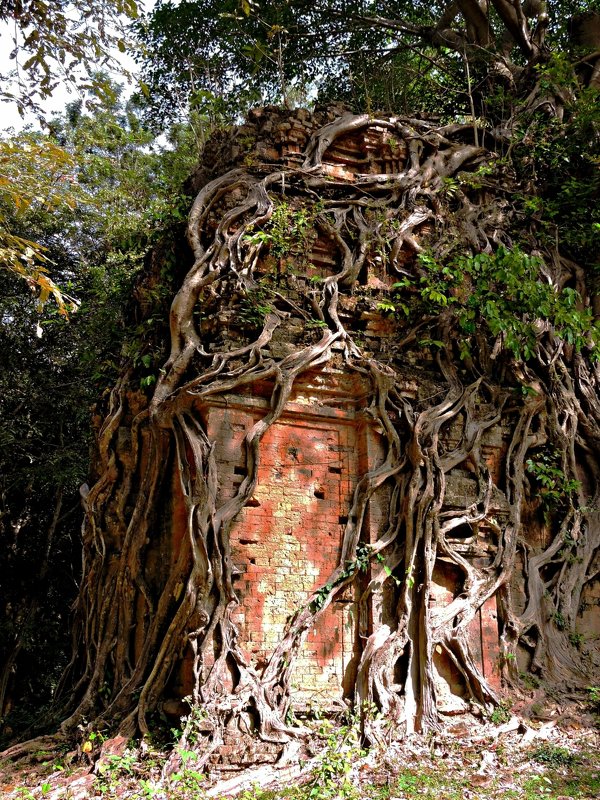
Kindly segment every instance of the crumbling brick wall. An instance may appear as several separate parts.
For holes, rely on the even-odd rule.
[[[269,429],[263,440],[258,485],[253,497],[238,518],[231,532],[232,559],[238,576],[234,586],[241,601],[235,618],[240,630],[240,643],[249,660],[261,667],[278,643],[288,619],[306,600],[310,593],[325,582],[339,561],[342,528],[359,470],[357,462],[357,433],[352,413],[295,402],[289,405],[284,417]],[[306,641],[297,662],[295,685],[297,699],[311,700],[314,694],[329,698],[341,695],[345,674],[356,655],[356,625],[355,599],[345,603],[336,603],[326,610]],[[215,440],[222,467],[231,478],[221,489],[226,496],[240,480],[243,469],[243,436],[264,412],[260,404],[242,397],[235,407],[211,407],[208,412],[208,434]]]

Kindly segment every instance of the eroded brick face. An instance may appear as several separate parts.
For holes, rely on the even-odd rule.
[[[239,629],[239,643],[249,662],[259,668],[263,667],[280,640],[289,617],[306,603],[311,593],[326,582],[339,563],[342,537],[359,467],[358,431],[353,413],[293,403],[279,421],[269,428],[261,443],[257,486],[253,496],[236,520],[230,532],[232,559],[237,575],[234,585],[240,604],[233,618]],[[342,696],[344,685],[351,685],[358,653],[356,603],[352,594],[348,594],[324,611],[310,632],[297,660],[296,674],[292,681],[295,701],[307,702]],[[211,406],[207,414],[209,436],[216,444],[216,454],[224,481],[221,487],[221,500],[231,497],[245,477],[244,437],[265,413],[262,403],[240,398],[229,402],[227,407]]]

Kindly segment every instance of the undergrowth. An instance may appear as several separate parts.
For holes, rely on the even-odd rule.
[[[359,726],[354,719],[341,726],[324,720],[318,723],[314,744],[317,752],[310,775],[301,782],[273,789],[247,788],[236,795],[242,800],[400,800],[411,798],[426,800],[492,800],[535,800],[540,797],[550,800],[589,800],[600,796],[600,776],[596,751],[589,746],[578,749],[546,741],[525,748],[500,742],[494,738],[477,745],[456,738],[432,739],[429,747],[423,739],[421,752],[391,748],[367,754],[360,745]],[[118,756],[109,756],[96,770],[97,776],[90,797],[120,800],[205,800],[208,796],[206,779],[195,767],[196,754],[176,744],[174,749],[180,755],[179,768],[165,776],[165,754],[131,746]],[[73,796],[67,777],[81,775],[81,769],[66,766],[64,760],[44,764],[45,774],[29,786],[14,784],[1,794],[7,800],[64,800]]]

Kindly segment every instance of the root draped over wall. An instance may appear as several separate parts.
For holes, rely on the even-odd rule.
[[[579,308],[589,305],[582,268],[562,256],[559,248],[543,250],[517,214],[514,177],[496,164],[494,154],[473,143],[473,127],[341,113],[322,120],[304,113],[280,140],[239,155],[200,188],[190,213],[188,235],[194,259],[173,300],[170,318],[170,352],[148,401],[136,388],[129,370],[114,388],[97,443],[96,481],[86,497],[85,571],[77,609],[80,643],[63,694],[76,701],[61,730],[67,734],[83,721],[118,726],[125,736],[145,731],[188,647],[193,652],[193,702],[206,711],[206,728],[213,748],[234,717],[250,713],[263,740],[282,742],[303,732],[287,722],[294,661],[312,625],[341,592],[377,564],[383,580],[368,583],[373,599],[394,583],[393,624],[376,625],[364,642],[351,697],[357,706],[374,704],[402,731],[428,730],[438,723],[433,659],[436,651],[449,659],[473,701],[489,709],[499,700],[470,650],[468,628],[478,610],[494,595],[498,599],[503,679],[515,683],[520,669],[531,670],[549,685],[578,688],[589,684],[599,661],[576,635],[585,588],[597,579],[600,536],[598,504],[600,427],[599,372],[587,345],[570,346],[544,318],[537,321],[535,342],[526,357],[506,349],[506,330],[494,330],[478,315],[471,330],[460,329],[456,310],[465,306],[470,280],[441,270],[456,257],[520,250],[537,258],[540,281],[556,289],[577,288]],[[284,633],[262,668],[247,662],[233,618],[237,606],[230,538],[231,527],[256,490],[264,434],[280,419],[299,381],[334,364],[369,387],[360,404],[386,443],[382,460],[357,478],[344,529],[339,564],[288,621]],[[245,476],[231,498],[219,498],[220,467],[200,409],[211,399],[257,392],[268,397],[268,408],[248,432],[244,442]],[[431,604],[432,574],[440,559],[461,574],[460,590],[445,608]],[[478,497],[459,508],[447,504],[448,475],[464,469],[477,481]],[[388,514],[375,542],[364,545],[363,525],[372,497],[386,491]],[[168,509],[173,475],[183,498],[186,532],[173,552]],[[488,558],[472,559],[454,533],[464,528],[485,533]],[[499,463],[490,471],[481,450],[485,435],[500,425],[506,445],[498,450]],[[402,389],[407,375],[435,390],[410,397]],[[382,320],[381,337],[365,341],[364,320]],[[329,270],[316,267],[310,256],[321,247],[331,254]],[[387,154],[387,172],[377,172],[376,148]],[[366,736],[375,739],[377,722],[366,719]],[[525,589],[516,598],[514,574],[519,573]],[[441,265],[433,287],[429,263]],[[494,511],[496,497],[502,497],[504,514]],[[552,497],[546,491],[552,474],[556,484]],[[531,526],[541,533],[532,543]]]

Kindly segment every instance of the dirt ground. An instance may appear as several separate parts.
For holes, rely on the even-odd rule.
[[[85,800],[89,798],[107,798],[117,800],[200,800],[240,795],[243,800],[276,800],[287,797],[303,800],[407,800],[412,797],[445,800],[497,798],[546,798],[550,800],[600,798],[600,730],[597,717],[575,705],[567,709],[556,706],[542,718],[532,719],[507,713],[486,719],[466,714],[449,720],[441,731],[424,736],[416,735],[397,740],[383,726],[381,741],[367,751],[362,748],[358,728],[350,721],[312,720],[313,733],[301,748],[287,752],[288,762],[247,768],[240,774],[223,765],[201,771],[192,737],[166,747],[150,740],[135,744],[91,734],[73,751],[58,754],[41,750],[16,763],[4,762],[0,765],[0,796],[5,800]]]

